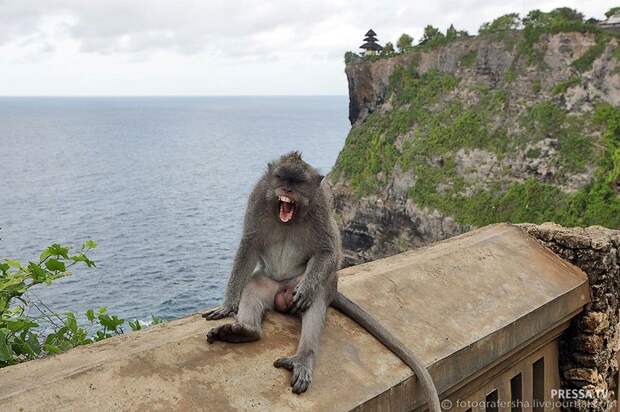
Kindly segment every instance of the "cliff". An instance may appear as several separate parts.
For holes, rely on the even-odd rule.
[[[419,46],[404,54],[370,59],[353,58],[345,68],[349,84],[351,131],[330,176],[348,265],[371,260],[452,236],[477,227],[501,221],[541,223],[550,220],[566,226],[597,225],[620,229],[620,41],[615,35],[594,30],[552,32],[510,31],[455,39],[435,47]]]

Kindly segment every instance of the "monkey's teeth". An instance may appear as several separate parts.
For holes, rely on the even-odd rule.
[[[280,201],[288,203],[294,203],[291,199],[286,196],[281,195],[278,197]]]

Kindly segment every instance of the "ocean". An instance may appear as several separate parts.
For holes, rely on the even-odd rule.
[[[329,172],[343,144],[349,128],[346,96],[328,97],[170,97],[76,98],[28,97],[0,98],[0,257],[35,261],[44,248],[54,242],[78,246],[85,240],[94,239],[99,245],[92,255],[97,269],[76,268],[73,275],[47,286],[40,285],[32,289],[30,297],[44,302],[59,314],[69,310],[82,314],[87,308],[107,307],[110,312],[126,319],[149,319],[153,315],[168,319],[178,318],[220,302],[240,235],[247,196],[269,161],[290,150],[300,150],[307,161],[325,173]]]

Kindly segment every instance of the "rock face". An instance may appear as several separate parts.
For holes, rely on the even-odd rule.
[[[572,226],[598,224],[616,228],[620,226],[620,156],[614,162],[613,155],[620,141],[613,119],[620,119],[620,48],[618,39],[585,32],[544,34],[527,49],[527,42],[520,31],[508,34],[463,38],[433,49],[419,48],[405,54],[374,60],[354,59],[345,69],[349,84],[351,132],[330,176],[348,265],[375,259],[452,236],[482,225],[503,221],[539,223],[553,221]]]
[[[581,268],[588,276],[591,289],[592,301],[581,315],[574,319],[569,330],[562,338],[560,344],[560,363],[562,387],[566,389],[588,389],[602,393],[609,391],[608,398],[587,399],[582,406],[571,410],[597,411],[616,410],[618,388],[617,383],[618,366],[616,356],[618,350],[620,282],[620,231],[596,227],[566,229],[556,224],[546,223],[542,225],[522,224],[523,229],[561,257]]]

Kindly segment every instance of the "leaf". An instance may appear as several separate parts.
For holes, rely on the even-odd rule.
[[[97,331],[95,337],[94,336],[95,341],[100,341],[109,337],[110,336],[106,334],[102,331]]]
[[[160,317],[156,316],[157,315],[152,315],[152,325],[155,325],[165,323],[166,321]]]
[[[40,260],[40,262],[42,262],[50,256],[52,255],[49,249],[50,248],[47,248],[41,253],[39,258]]]
[[[94,249],[98,246],[97,245],[96,241],[92,240],[88,240],[84,242],[82,246],[83,249],[88,250]]]
[[[16,319],[5,319],[4,322],[5,326],[9,331],[14,332],[26,331],[32,328],[39,326],[37,323],[28,318],[18,318]]]
[[[27,359],[35,359],[40,352],[40,347],[36,335],[31,332],[25,332],[13,337],[12,348],[18,357],[24,357]],[[20,358],[19,361],[23,361]]]
[[[130,327],[133,331],[138,331],[142,329],[142,326],[139,320],[137,319],[133,320],[130,320],[128,323]]]
[[[65,264],[56,259],[50,259],[45,262],[45,264],[46,268],[51,271],[56,271],[65,272],[66,270]]]
[[[54,244],[47,248],[48,252],[49,251],[50,255],[55,256],[64,257],[65,259],[69,259],[68,252],[69,254],[69,248],[67,247],[62,246],[58,244]]]
[[[30,275],[35,283],[42,283],[48,281],[49,277],[52,276],[50,272],[42,268],[38,265],[32,262],[29,262],[28,271]]]
[[[7,342],[7,329],[0,329],[0,361],[7,362],[11,362],[15,358],[15,354],[12,349]]]
[[[76,334],[78,330],[78,326],[76,318],[74,313],[70,312],[66,313],[67,318],[65,321],[65,326],[73,333],[71,334]]]
[[[85,254],[81,253],[78,254],[70,257],[73,262],[83,262],[89,267],[94,267],[96,266],[94,261],[90,260]]]
[[[21,263],[17,260],[13,259],[6,259],[5,261],[9,266],[14,268],[17,269],[21,269],[22,267]]]
[[[92,309],[88,309],[85,314],[87,318],[90,322],[93,322],[95,318],[95,315],[93,310]]]
[[[24,339],[24,341],[29,349],[33,354],[34,356],[38,356],[41,352],[41,346],[39,342],[38,337],[37,335],[31,332],[28,332],[27,335],[26,339]]]
[[[53,344],[49,343],[45,343],[43,347],[46,352],[52,354],[56,354],[61,352],[61,349],[57,346]]]
[[[10,265],[9,265],[6,263],[0,263],[0,271],[4,273],[2,274],[6,274],[6,272],[10,269]]]
[[[98,316],[99,320],[99,321],[103,326],[112,331],[116,331],[118,327],[124,323],[126,321],[123,319],[121,319],[114,315],[111,316],[106,314],[102,314]]]
[[[58,342],[58,345],[59,349],[63,352],[68,350],[74,347],[73,343],[69,340],[67,339],[63,339]]]

